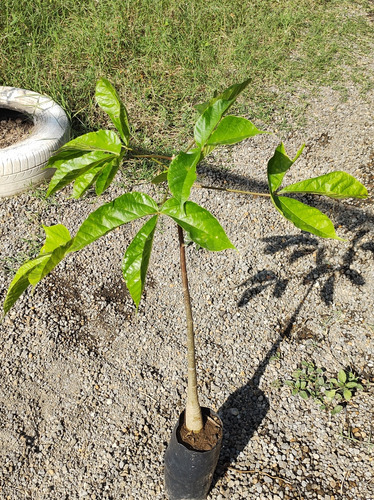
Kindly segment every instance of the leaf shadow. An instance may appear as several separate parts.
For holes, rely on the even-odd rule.
[[[291,264],[307,256],[315,256],[315,265],[304,276],[302,281],[304,285],[318,281],[322,281],[319,294],[322,301],[329,306],[333,304],[336,282],[339,276],[343,276],[350,281],[353,286],[360,287],[366,283],[365,277],[353,267],[357,248],[374,251],[374,247],[370,242],[359,245],[360,241],[370,231],[364,228],[356,232],[348,248],[342,257],[341,264],[335,265],[328,262],[325,247],[315,238],[309,235],[303,234],[295,236],[273,236],[261,239],[267,244],[263,253],[273,255],[288,248],[296,247],[288,258],[288,263]],[[289,280],[278,277],[272,270],[262,270],[247,280],[240,285],[249,285],[238,302],[238,307],[243,307],[256,296],[270,286],[274,284],[273,297],[280,298],[286,290]],[[256,283],[260,281],[260,286]]]

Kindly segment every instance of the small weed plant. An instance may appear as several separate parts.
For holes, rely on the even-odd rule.
[[[292,388],[292,395],[299,395],[302,399],[307,399],[311,398],[320,403],[320,408],[324,410],[330,410],[332,415],[340,413],[344,407],[351,399],[357,391],[364,389],[357,377],[349,370],[342,369],[338,372],[337,377],[328,378],[325,369],[316,367],[312,362],[303,361],[300,367],[292,373],[292,380],[286,380],[284,384]]]

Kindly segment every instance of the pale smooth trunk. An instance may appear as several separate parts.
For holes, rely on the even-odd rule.
[[[185,423],[187,429],[196,433],[200,432],[203,427],[203,422],[201,408],[198,400],[196,367],[194,334],[193,321],[190,296],[189,291],[186,264],[185,247],[183,234],[183,230],[178,224],[178,231],[180,251],[180,260],[183,289],[184,302],[187,322],[187,350],[188,372],[187,403],[186,402]]]

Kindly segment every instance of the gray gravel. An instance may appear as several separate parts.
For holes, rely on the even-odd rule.
[[[219,411],[225,426],[224,444],[209,499],[353,499],[374,500],[373,458],[374,306],[374,211],[372,201],[313,201],[331,216],[345,242],[328,241],[305,235],[280,218],[268,200],[195,189],[193,199],[215,213],[238,250],[214,253],[188,246],[188,261],[196,327],[201,403]],[[0,327],[1,342],[0,363],[0,499],[163,499],[163,454],[172,428],[185,402],[185,325],[179,272],[176,230],[166,219],[156,237],[146,291],[137,316],[122,279],[120,268],[123,251],[140,226],[138,222],[114,232],[87,248],[71,256],[34,290],[21,298]],[[341,169],[358,177],[372,191],[374,184],[374,151],[373,92],[364,99],[351,87],[345,102],[332,89],[322,89],[319,97],[310,97],[303,128],[282,138],[291,157],[304,141],[306,149],[287,178],[293,180]],[[68,189],[46,201],[39,191],[0,201],[0,296],[2,300],[13,275],[8,269],[19,265],[16,261],[43,243],[42,224],[64,223],[73,235],[85,216],[100,205],[92,195],[79,201],[67,200]],[[219,150],[199,171],[204,183],[258,191],[266,189],[266,164],[282,134],[260,136],[235,147]],[[341,367],[349,367],[362,377],[364,387],[336,417],[320,409],[314,401],[293,396],[284,383],[302,360],[312,361],[334,376]],[[122,191],[118,181],[103,198],[109,201]],[[151,185],[141,188],[152,193]]]

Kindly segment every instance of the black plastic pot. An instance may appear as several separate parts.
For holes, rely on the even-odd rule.
[[[183,500],[187,499],[200,500],[205,500],[207,496],[218,460],[222,442],[222,434],[216,445],[212,450],[206,451],[197,451],[187,448],[178,438],[178,430],[184,421],[184,411],[180,416],[179,420],[173,431],[168,447],[165,454],[165,488],[170,500]],[[203,415],[208,415],[217,417],[220,421],[222,428],[222,423],[217,414],[207,408],[202,408]]]

